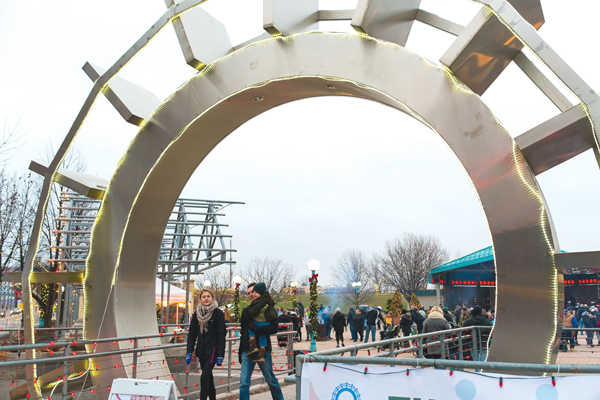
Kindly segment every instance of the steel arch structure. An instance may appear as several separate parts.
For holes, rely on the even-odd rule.
[[[105,72],[95,68],[93,89],[50,166],[44,171],[45,179],[27,261],[32,264],[50,185],[60,177],[57,169],[97,96],[104,92],[127,121],[140,125],[140,130],[119,165],[104,194],[101,210],[94,226],[85,284],[86,338],[143,334],[155,328],[153,282],[158,251],[170,210],[194,169],[223,138],[249,119],[276,106],[300,99],[321,96],[352,96],[379,102],[415,117],[438,133],[447,143],[464,166],[480,198],[490,228],[495,254],[497,278],[497,319],[490,359],[498,361],[554,363],[560,335],[559,304],[562,298],[562,265],[587,267],[600,257],[597,253],[578,258],[554,255],[558,247],[552,221],[534,176],[592,147],[599,154],[594,124],[600,118],[598,95],[553,52],[534,30],[541,24],[536,0],[483,2],[482,12],[465,28],[418,11],[419,1],[361,0],[356,10],[333,12],[315,10],[315,1],[294,2],[288,9],[278,0],[265,0],[265,30],[274,37],[260,37],[233,48],[221,26],[214,24],[194,36],[185,15],[214,22],[201,8],[202,0],[187,0],[173,5],[121,59]],[[127,90],[141,98],[147,93],[117,79],[118,71],[172,20],[189,64],[201,70],[164,102],[127,103]],[[479,97],[510,61],[515,60],[563,112],[558,116],[513,140]],[[449,67],[439,66],[403,48],[414,18],[459,35],[456,42],[441,61]],[[580,103],[573,105],[531,64],[524,60],[520,48],[530,49],[566,86]],[[349,19],[360,34],[336,34],[310,31],[319,19]],[[103,387],[114,378],[131,374],[127,368],[101,368],[92,374],[96,386]],[[23,284],[28,342],[33,341],[29,285]],[[477,51],[489,41],[489,65],[478,63]],[[503,46],[491,41],[486,29],[510,36]],[[514,311],[533,301],[537,312],[516,317]],[[532,331],[528,337],[518,333],[510,324],[527,325]],[[93,364],[114,366],[128,362],[101,359]],[[388,15],[403,15],[406,19],[389,25]],[[208,35],[211,39],[210,48],[195,46]],[[30,269],[23,271],[23,282],[29,282]],[[529,23],[517,13],[513,5],[528,16]],[[169,174],[174,168],[181,172],[176,176]],[[138,369],[137,377],[144,377],[144,371]]]

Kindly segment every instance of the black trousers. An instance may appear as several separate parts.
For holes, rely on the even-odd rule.
[[[360,336],[360,341],[363,342],[364,338],[363,331],[364,333],[364,329],[360,328],[362,329],[357,329],[355,328],[356,333],[357,337]]]
[[[211,400],[216,400],[216,391],[214,381],[213,372],[213,368],[217,359],[215,358],[212,363],[208,357],[199,359],[202,371],[200,379],[200,400],[205,400],[208,398]]]
[[[338,346],[341,340],[342,344],[344,342],[343,335],[343,331],[340,332],[336,331],[336,339]]]

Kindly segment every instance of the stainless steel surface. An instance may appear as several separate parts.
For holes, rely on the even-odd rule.
[[[96,199],[102,199],[105,189],[108,185],[108,181],[99,177],[83,173],[69,170],[60,167],[54,175],[54,181],[84,196]],[[42,176],[51,172],[48,168],[32,160],[28,169]]]
[[[521,50],[513,60],[518,67],[528,76],[531,81],[535,83],[538,88],[551,100],[559,110],[564,112],[573,106],[570,100],[543,74],[527,57]]]
[[[225,55],[231,50],[232,44],[225,25],[215,18],[201,7],[195,7],[172,21],[176,34],[187,64],[199,70],[203,68],[208,64]],[[176,2],[172,0],[166,0],[167,7],[173,6]]]
[[[591,124],[585,110],[581,105],[577,105],[515,138],[515,142],[517,143],[534,174],[538,175],[594,147],[594,136]]]
[[[263,0],[263,26],[264,30],[274,37],[282,35],[285,36],[292,34],[315,30],[318,30],[319,4],[319,0],[303,0],[299,1],[279,0]]]
[[[555,356],[554,339],[558,325],[556,319],[558,281],[553,259],[555,238],[541,194],[518,149],[481,100],[456,81],[448,72],[397,46],[357,35],[310,33],[270,40],[234,53],[210,66],[210,73],[200,73],[181,87],[141,129],[118,167],[105,196],[100,216],[94,228],[86,278],[86,336],[126,336],[146,333],[155,328],[155,312],[153,299],[154,271],[164,229],[175,201],[198,164],[229,133],[249,119],[278,105],[303,98],[328,95],[360,97],[376,101],[415,115],[435,128],[453,150],[470,176],[484,207],[494,242],[498,276],[498,309],[491,360],[508,360],[516,362],[552,362]],[[99,368],[98,379],[107,380],[120,376],[124,371]],[[513,325],[523,323],[535,330],[535,334],[524,337]],[[534,311],[525,313],[514,312],[525,304]],[[258,96],[265,98],[262,102],[251,101]],[[108,299],[106,314],[101,320]]]
[[[393,0],[359,0],[355,13],[351,22],[352,27],[359,33],[366,34],[372,37],[388,41],[403,46],[405,46],[418,10],[421,0],[405,0],[401,1]]]
[[[349,10],[319,10],[319,21],[338,20],[351,20],[355,12],[354,8]]]
[[[458,113],[451,111],[454,102],[449,103],[437,99],[437,94],[431,94],[431,81],[417,72],[412,80],[405,82],[405,89],[411,96],[401,93],[401,100],[415,102],[417,111],[430,120],[436,122],[433,126],[445,130],[463,129],[462,136],[439,131],[454,150],[465,166],[475,185],[485,209],[495,246],[499,286],[498,301],[504,308],[498,310],[499,321],[496,328],[503,340],[498,340],[498,355],[502,348],[509,348],[512,333],[501,322],[501,317],[512,318],[524,304],[534,304],[534,314],[539,317],[541,334],[535,333],[537,343],[519,354],[520,347],[515,349],[518,357],[526,358],[529,350],[535,359],[542,353],[549,355],[544,362],[552,361],[553,345],[549,344],[545,349],[540,349],[540,343],[552,343],[554,328],[543,328],[552,321],[556,322],[556,311],[562,295],[562,278],[554,272],[552,250],[556,245],[553,228],[545,207],[543,197],[537,188],[534,176],[529,174],[518,148],[500,127],[490,137],[490,113],[486,111],[479,114],[467,109],[466,114],[474,119],[466,130],[467,121],[456,121]],[[37,250],[40,230],[50,189],[59,167],[95,100],[122,68],[168,23],[185,12],[201,4],[204,0],[186,0],[168,9],[112,66],[95,81],[94,86],[48,168],[42,172],[44,177],[38,209],[22,277],[24,282],[29,282],[32,264]],[[383,43],[375,44],[363,36],[361,46],[352,59],[348,58],[346,43],[338,50],[330,43],[324,53],[318,42],[313,52],[303,48],[303,59],[290,54],[288,69],[292,76],[303,75],[305,85],[316,85],[310,74],[319,75],[343,76],[351,80],[365,81],[368,87],[382,87],[386,91],[392,76],[399,79],[390,85],[397,85],[406,77],[397,75],[400,66],[389,62],[388,58],[378,62],[377,69],[383,75],[378,77],[370,76],[372,71],[364,70],[358,65],[333,65],[327,62],[328,68],[316,68],[317,60],[336,57],[348,63],[357,59],[366,60],[365,65],[371,65],[373,54],[371,50],[387,46]],[[535,53],[582,101],[582,105],[595,125],[600,126],[600,104],[597,93],[560,58],[530,25],[524,23],[510,4],[502,0],[483,1],[489,9],[519,41]],[[245,111],[242,120],[270,108],[264,105],[273,99],[263,96],[268,93],[281,97],[278,101],[282,103],[298,98],[322,95],[316,87],[303,91],[303,85],[288,88],[285,83],[269,84],[262,90],[250,87],[247,91],[265,98],[268,102],[254,103],[255,110],[245,110],[251,107],[247,104],[236,104]],[[229,80],[229,74],[239,72],[234,69],[224,73],[219,67],[219,74],[209,78],[219,83],[219,88],[211,88],[194,102],[193,96],[177,92],[173,97],[173,102],[182,101],[179,97],[188,95],[193,102],[186,107],[204,109],[228,96],[230,109],[232,99],[245,98],[234,96],[222,81]],[[130,194],[116,193],[107,205],[105,220],[112,219],[117,226],[114,230],[122,233],[129,212],[133,212],[133,201]],[[334,86],[344,89],[338,94],[366,97],[386,104],[392,99],[381,92],[336,81]],[[172,130],[183,126],[171,126],[167,120],[164,127],[152,126],[154,136],[150,135],[147,140],[155,146],[159,143],[170,144],[175,135]],[[28,343],[33,342],[33,327],[30,286],[25,283],[23,293],[25,311],[26,339]],[[108,232],[100,230],[97,239],[102,240],[101,234],[106,234],[107,262],[113,269],[117,264],[116,256],[122,243]],[[108,296],[113,299],[109,277],[94,284],[97,299],[104,305]],[[234,78],[231,86],[241,90],[254,81],[259,71],[246,71],[240,66],[244,78],[253,78],[243,84]],[[143,178],[152,168],[152,163],[146,163],[145,168],[140,168],[135,185],[141,187]],[[452,97],[466,96],[472,102],[464,87],[457,83]],[[273,58],[266,56],[258,69],[285,68],[271,65]],[[293,69],[307,60],[311,62],[311,73]],[[104,309],[99,313],[91,314],[90,320],[97,328]],[[460,35],[476,36],[478,29],[466,29]],[[204,140],[204,147],[213,145],[219,140],[215,137]],[[309,19],[308,26],[312,26],[316,12],[303,14]],[[198,119],[211,124],[217,124],[207,114]],[[28,367],[27,372],[28,379],[31,383],[35,375],[32,369]],[[254,45],[239,52],[258,53]],[[279,91],[298,90],[292,97]],[[228,121],[228,128],[235,129],[237,121]],[[121,291],[131,282],[130,278],[119,286]],[[456,81],[449,75],[445,75],[448,85]],[[537,321],[528,320],[525,325],[536,327]],[[158,152],[154,146],[154,153],[147,156],[156,160]],[[419,97],[427,97],[427,92],[431,95],[427,102],[419,101]],[[496,68],[488,59],[481,60],[491,68]],[[32,383],[29,388],[32,395],[38,395]],[[203,80],[208,79],[203,73],[193,79]],[[395,107],[406,112],[410,111],[397,103]],[[448,95],[446,87],[441,93],[444,100]],[[114,321],[114,303],[109,306]],[[479,43],[483,51],[487,41],[483,40]],[[429,114],[440,111],[445,111],[432,118]],[[301,25],[298,31],[288,33],[296,33],[305,29],[307,25]],[[597,138],[594,150],[599,158]],[[88,334],[94,336],[99,333],[88,329]],[[28,350],[27,357],[34,358],[35,354]],[[523,342],[520,337],[513,341],[519,345]],[[267,84],[274,74],[260,83]],[[507,148],[505,142],[511,142],[511,152]],[[426,65],[421,69],[434,68],[424,61]],[[115,274],[115,282],[119,283],[120,275]],[[143,130],[151,125],[142,122]],[[509,357],[511,353],[507,351],[501,357]],[[223,112],[220,104],[214,109]],[[230,63],[226,56],[225,62],[220,67]],[[175,119],[178,111],[171,110]],[[387,77],[385,82],[379,82],[383,76]],[[205,104],[206,97],[210,98],[209,105]],[[231,56],[239,59],[239,54],[235,53]],[[516,192],[514,202],[510,194]],[[152,196],[145,192],[144,199]],[[474,44],[467,40],[465,46]],[[286,49],[292,54],[297,50]],[[123,199],[123,208],[118,204]],[[438,125],[442,119],[446,124]],[[422,85],[426,88],[421,95]],[[462,113],[465,108],[457,107]],[[412,69],[408,67],[407,72],[412,73]],[[256,68],[260,64],[250,64]],[[502,204],[504,198],[510,199]],[[484,39],[490,36],[480,35]],[[182,114],[189,112],[182,109]],[[103,308],[97,303],[96,308]]]
[[[457,36],[461,34],[465,27],[461,25],[451,21],[444,19],[433,13],[420,9],[416,13],[416,20]]]
[[[161,102],[155,94],[148,90],[132,82],[117,76],[110,83],[108,87],[104,92],[106,97],[124,119],[128,122],[135,125],[140,126],[144,119],[150,116],[153,111]],[[82,68],[94,83],[106,70],[96,65],[86,62]]]
[[[457,77],[479,95],[483,94],[520,51],[523,45],[491,12],[483,8],[468,25],[442,57],[440,61],[451,69]],[[522,17],[537,29],[541,27],[544,21],[540,0],[508,0],[521,13]]]

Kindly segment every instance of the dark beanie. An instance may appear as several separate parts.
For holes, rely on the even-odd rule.
[[[267,290],[265,283],[261,282],[257,283],[252,289],[260,295],[264,294]]]
[[[471,312],[471,315],[478,315],[482,313],[482,307],[478,305],[474,306]]]
[[[443,309],[443,312],[448,312],[448,308],[447,307],[443,307],[442,311]]]

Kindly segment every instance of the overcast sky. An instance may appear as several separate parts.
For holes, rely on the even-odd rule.
[[[410,232],[437,236],[453,257],[473,252],[491,244],[487,223],[471,184],[458,160],[438,136],[407,115],[369,101],[335,97],[297,101],[266,112],[237,129],[206,158],[185,188],[182,197],[244,201],[247,205],[231,206],[222,222],[229,224],[238,263],[242,267],[252,258],[265,256],[282,257],[297,268],[299,277],[308,273],[307,262],[314,257],[321,262],[320,283],[334,283],[331,268],[346,249],[359,249],[368,256],[382,249],[385,242]],[[12,127],[20,120],[19,131],[25,133],[27,141],[11,160],[11,168],[24,169],[50,145],[58,147],[93,85],[81,69],[86,60],[107,68],[119,58],[166,9],[162,0],[125,0],[113,9],[107,1],[91,0],[77,2],[1,0],[0,13],[0,117]],[[557,230],[561,249],[569,251],[599,250],[597,203],[600,198],[598,167],[590,151],[538,177]],[[600,6],[597,0],[560,1],[542,0],[546,23],[539,32],[556,51],[596,89],[600,88],[597,24]],[[482,97],[514,138],[559,112],[513,63]],[[126,123],[103,97],[96,104],[76,140],[76,147],[88,161],[88,172],[109,179],[137,128]],[[196,72],[186,65],[173,29],[167,28],[123,70],[120,75],[153,91],[160,98],[165,98]],[[212,0],[205,7],[226,25],[234,45],[262,33],[262,0]],[[436,62],[455,38],[416,22],[406,46]],[[478,10],[477,4],[464,0],[422,0],[421,7],[465,25]],[[321,0],[320,9],[353,8],[358,1]],[[322,23],[322,30],[352,31],[348,22]]]

